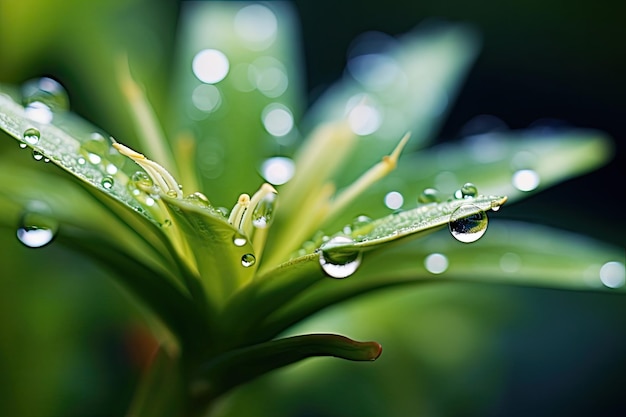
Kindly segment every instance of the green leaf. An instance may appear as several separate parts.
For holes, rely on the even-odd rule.
[[[41,123],[29,117],[20,103],[19,95],[15,89],[8,86],[0,85],[0,128],[29,147],[76,177],[108,196],[121,202],[131,209],[156,222],[154,216],[132,196],[127,187],[130,177],[137,171],[136,166],[110,146],[111,142],[106,134],[71,112],[61,111],[54,113],[53,123]]]
[[[210,207],[202,207],[188,200],[171,198],[164,196],[163,200],[173,217],[173,223],[171,227],[178,229],[183,236],[187,246],[185,249],[191,253],[198,270],[198,278],[205,297],[212,302],[211,308],[219,308],[237,288],[251,281],[256,269],[255,255],[250,241],[231,225],[223,215]]]
[[[411,207],[416,198],[426,188],[434,187],[443,195],[449,195],[466,182],[474,183],[481,194],[506,195],[512,203],[568,179],[586,173],[606,163],[611,157],[613,145],[611,139],[604,133],[592,130],[569,129],[549,133],[527,130],[493,133],[469,137],[457,142],[442,144],[429,149],[401,157],[396,170],[372,186],[356,199],[353,204],[335,219],[323,226],[325,230],[335,230],[352,221],[356,215],[362,214],[372,218],[381,217],[390,211],[384,204],[384,196],[391,191],[398,191],[404,196],[405,206]],[[521,170],[529,170],[535,173],[538,181],[536,188],[524,192],[513,184],[513,175]],[[359,212],[355,213],[353,207],[359,207]]]
[[[249,381],[268,372],[297,362],[310,357],[329,356],[355,361],[372,361],[377,359],[382,351],[381,345],[375,342],[358,342],[343,336],[332,334],[308,334],[275,340],[231,351],[216,358],[201,366],[196,378],[204,383],[206,390],[198,393],[199,401],[202,397],[205,401],[216,397],[236,386]]]
[[[371,119],[364,118],[359,124],[379,119],[380,127],[369,134],[360,134],[353,148],[349,164],[341,164],[331,178],[340,187],[345,186],[368,168],[391,148],[407,132],[411,132],[412,137],[407,149],[422,147],[432,139],[455,97],[461,82],[477,55],[478,41],[476,33],[469,26],[430,22],[422,25],[397,39],[381,34],[365,36],[353,45],[352,54],[356,55],[348,62],[347,75],[333,86],[316,102],[308,113],[306,123],[321,125],[327,123],[347,120],[351,131],[358,131],[359,119],[352,111],[360,106],[374,109],[375,116],[365,111]],[[327,155],[334,151],[334,147],[323,149]],[[307,172],[302,176],[321,175]],[[301,153],[301,157],[306,159],[308,155]]]
[[[614,288],[607,288],[601,279],[601,268],[609,262],[625,263],[623,250],[580,235],[531,224],[499,221],[490,226],[484,238],[470,245],[460,243],[445,234],[435,234],[385,250],[375,251],[364,255],[362,264],[352,277],[342,280],[322,280],[269,315],[259,327],[265,332],[265,337],[273,337],[299,321],[326,307],[361,294],[397,285],[454,281],[485,282],[498,284],[531,286],[581,290],[603,290],[625,292],[623,278],[613,277],[613,282],[622,283]],[[442,273],[429,272],[426,266],[428,257],[433,254],[442,254],[446,262],[437,266],[443,269]],[[307,270],[307,275],[299,278],[303,280],[314,280],[318,275],[312,270]]]
[[[190,2],[183,4],[172,88],[168,132],[175,149],[181,137],[196,148],[190,159],[201,180],[202,189],[216,205],[230,207],[241,193],[257,189],[262,181],[259,173],[261,162],[268,157],[288,154],[296,142],[298,131],[294,128],[284,135],[273,136],[264,126],[263,119],[271,109],[280,109],[279,114],[296,123],[301,113],[303,92],[297,41],[298,33],[292,9],[287,2],[269,2],[255,5],[237,2]],[[194,57],[204,49],[224,54],[228,64],[227,75],[218,81],[207,79],[203,82],[192,71]],[[208,68],[215,67],[219,63],[208,63]]]

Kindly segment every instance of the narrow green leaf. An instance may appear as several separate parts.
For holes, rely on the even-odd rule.
[[[393,190],[403,195],[405,203],[402,208],[412,207],[420,193],[427,188],[435,188],[443,195],[449,195],[466,182],[474,183],[481,194],[506,195],[512,203],[565,180],[590,171],[606,163],[612,155],[612,142],[606,134],[598,131],[579,129],[573,129],[546,133],[530,130],[492,133],[469,137],[458,142],[442,144],[418,153],[404,155],[400,160],[397,169],[364,192],[356,201],[332,222],[328,222],[323,226],[325,230],[335,230],[350,222],[358,215],[366,215],[371,218],[383,216],[390,211],[384,204],[385,195]],[[514,180],[516,173],[527,169],[526,185],[523,177],[517,177],[517,187]],[[537,181],[535,188],[524,191],[519,187],[531,187],[533,179]],[[354,207],[358,207],[360,212],[354,212]]]
[[[301,114],[303,90],[299,58],[298,33],[294,13],[288,2],[267,2],[260,4],[237,2],[185,2],[181,10],[180,27],[171,96],[168,133],[175,150],[180,138],[186,138],[186,143],[196,148],[189,161],[199,177],[202,189],[217,206],[231,207],[241,192],[258,188],[262,181],[260,171],[262,161],[273,156],[287,156],[297,142],[299,131],[294,127]]]
[[[623,250],[580,235],[531,224],[499,221],[490,226],[487,235],[482,239],[470,245],[465,245],[444,234],[436,234],[387,249],[366,254],[360,267],[353,275],[344,280],[320,279],[317,284],[268,316],[260,328],[266,337],[273,337],[303,319],[326,307],[361,294],[392,286],[410,284],[455,281],[486,282],[497,284],[556,288],[591,291],[600,290],[626,292],[623,274],[624,256]],[[311,269],[301,280],[313,280],[319,275]]]
[[[239,231],[227,222],[226,218],[218,211],[208,206],[202,207],[188,200],[170,198],[163,196],[163,200],[173,217],[172,227],[178,228],[183,235],[185,240],[198,268],[199,279],[207,298],[213,302],[215,307],[219,308],[236,289],[251,281],[256,269],[256,256],[249,240]]]
[[[378,342],[358,342],[343,336],[331,334],[308,334],[275,340],[243,348],[229,352],[214,359],[203,365],[197,376],[198,380],[205,382],[206,391],[197,393],[200,398],[209,399],[217,397],[234,387],[273,370],[295,363],[310,357],[329,356],[355,361],[372,361],[377,359],[383,350]]]
[[[80,180],[90,185],[104,194],[121,202],[129,208],[156,222],[150,212],[133,197],[127,187],[130,178],[137,169],[133,164],[111,147],[109,136],[76,115],[66,111],[55,113],[51,123],[41,123],[29,117],[20,103],[20,96],[14,88],[0,84],[0,128],[23,144],[41,155],[62,168]]]

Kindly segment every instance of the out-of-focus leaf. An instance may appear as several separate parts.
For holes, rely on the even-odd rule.
[[[302,90],[297,48],[298,32],[288,3],[251,4],[235,2],[190,2],[183,5],[175,73],[170,106],[170,122],[167,130],[176,150],[178,138],[192,138],[196,148],[191,161],[196,167],[205,193],[219,206],[231,206],[239,194],[257,189],[261,181],[259,172],[261,163],[267,157],[288,154],[299,136],[294,124],[300,118]]]
[[[359,135],[358,142],[351,153],[350,163],[341,165],[332,178],[340,188],[353,180],[389,150],[407,131],[413,134],[407,149],[421,147],[431,140],[454,98],[461,81],[477,54],[477,37],[475,32],[466,26],[430,22],[396,40],[380,33],[367,33],[353,46],[346,73],[343,79],[329,89],[314,105],[307,115],[306,123],[317,124],[346,120],[351,131]],[[333,146],[322,150],[328,154],[334,152]],[[308,155],[301,153],[300,158],[307,159]],[[313,173],[302,173],[307,177]]]
[[[340,281],[330,279],[320,280],[304,294],[294,297],[292,301],[268,316],[260,327],[267,331],[267,336],[276,335],[290,326],[324,308],[360,294],[391,286],[429,282],[458,281],[485,282],[582,290],[608,290],[605,281],[616,287],[609,290],[622,292],[626,290],[623,277],[601,278],[601,268],[609,262],[624,263],[624,254],[622,250],[585,237],[549,228],[522,223],[499,221],[490,226],[485,238],[470,245],[461,244],[449,236],[436,234],[386,250],[376,251],[365,255],[361,266],[351,277]],[[435,258],[428,258],[435,253]]]
[[[391,191],[400,192],[404,197],[404,208],[412,207],[420,193],[427,188],[434,187],[443,195],[448,195],[465,183],[470,182],[476,185],[481,194],[506,195],[513,202],[565,180],[592,170],[607,162],[611,158],[612,144],[606,134],[591,130],[575,129],[545,133],[531,130],[512,132],[492,133],[466,138],[458,143],[447,143],[401,158],[395,171],[372,186],[356,199],[352,207],[359,207],[359,213],[347,209],[334,222],[324,225],[325,230],[335,230],[350,222],[357,215],[363,214],[373,218],[390,212],[384,203],[384,196]],[[536,180],[535,188],[523,192],[520,188],[524,186],[532,187]]]
[[[152,360],[149,368],[143,376],[126,417],[168,417],[181,415],[181,410],[183,406],[183,399],[185,395],[181,372],[177,360],[173,358],[161,347],[155,354],[155,356]]]

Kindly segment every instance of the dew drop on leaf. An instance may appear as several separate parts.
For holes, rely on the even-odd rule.
[[[21,216],[17,231],[17,237],[19,241],[27,247],[36,248],[44,246],[52,241],[58,229],[58,222],[49,215],[49,208],[43,203],[39,202],[35,202]]]
[[[23,134],[23,138],[25,142],[31,145],[34,145],[38,143],[40,138],[40,132],[38,129],[34,128],[30,128],[26,129]]]
[[[33,151],[33,158],[37,161],[41,161],[44,157],[44,156],[40,151],[34,150]]]
[[[189,202],[199,207],[204,208],[209,208],[211,207],[209,199],[203,193],[199,192],[195,192],[185,197],[185,201]]]
[[[243,235],[239,234],[235,234],[233,237],[233,242],[235,246],[240,247],[244,246],[247,242],[247,240]]]
[[[256,262],[256,258],[253,254],[249,253],[242,255],[241,262],[242,266],[247,267],[245,268],[253,266]]]
[[[346,254],[332,254],[328,249],[339,244],[347,243],[348,244],[353,243],[353,240],[344,236],[335,236],[320,247],[319,256],[319,261],[322,268],[325,273],[332,278],[341,279],[346,278],[354,274],[360,265],[362,260],[362,253],[358,251]]]
[[[260,228],[266,228],[270,226],[273,219],[273,214],[276,206],[277,198],[277,193],[272,192],[265,195],[253,209],[252,218],[252,222],[255,227]]]
[[[476,186],[472,183],[467,182],[463,185],[460,190],[463,198],[473,198],[477,196],[478,194],[478,190]]]
[[[459,241],[465,243],[471,243],[476,241],[484,235],[486,231],[488,223],[488,219],[486,213],[476,206],[469,204],[464,204],[455,209],[450,216],[449,229],[453,237]]]
[[[19,143],[19,147],[22,149],[25,149],[28,145],[25,143]]]
[[[114,180],[112,177],[108,176],[107,176],[102,179],[101,184],[103,188],[108,190],[112,188],[114,184]]]
[[[440,201],[437,190],[433,188],[427,188],[422,191],[422,192],[418,197],[418,203],[425,204],[432,203],[436,203]]]
[[[43,77],[42,78],[29,80],[23,84],[21,88],[22,98],[22,103],[25,108],[26,115],[31,119],[41,123],[51,123],[55,113],[63,112],[69,110],[69,101],[67,93],[61,84],[51,78]]]

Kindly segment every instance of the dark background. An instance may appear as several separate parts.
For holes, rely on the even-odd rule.
[[[426,19],[441,19],[445,21],[471,23],[482,37],[483,48],[444,124],[439,140],[450,140],[458,137],[462,129],[473,117],[484,114],[496,116],[512,129],[525,128],[538,123],[558,124],[603,130],[615,140],[616,156],[609,165],[584,177],[572,180],[525,200],[522,208],[518,205],[509,206],[503,216],[532,221],[540,220],[554,226],[587,234],[623,246],[626,229],[623,218],[626,136],[626,46],[625,3],[558,0],[545,1],[535,0],[506,2],[496,1],[431,0],[425,1],[294,2],[302,25],[309,91],[312,99],[341,75],[346,62],[346,52],[356,36],[366,31],[376,30],[393,35],[400,35]]]

